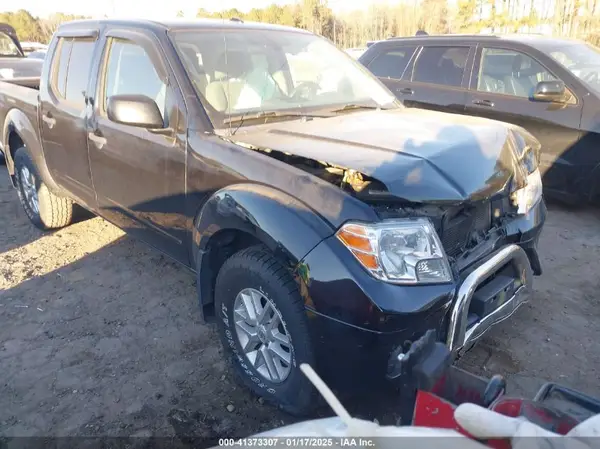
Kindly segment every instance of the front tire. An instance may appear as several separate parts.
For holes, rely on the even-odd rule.
[[[299,293],[296,283],[286,267],[282,264],[265,247],[255,246],[238,252],[226,261],[219,272],[215,288],[215,308],[219,333],[226,352],[237,375],[243,384],[260,396],[293,415],[304,415],[314,407],[315,389],[299,368],[300,363],[309,363],[314,367],[314,357],[303,300]]]
[[[60,228],[68,225],[72,222],[74,205],[72,200],[57,195],[51,192],[41,178],[31,158],[24,147],[16,150],[14,159],[16,183],[19,199],[28,217],[33,224],[40,229],[45,230]]]

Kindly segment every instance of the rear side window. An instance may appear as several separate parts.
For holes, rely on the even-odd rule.
[[[90,39],[86,40],[82,39],[73,39],[72,46],[67,75],[65,99],[77,107],[83,109],[85,106],[85,98],[84,94],[87,89],[88,81],[90,77],[90,71],[95,42]]]
[[[368,69],[375,75],[382,78],[401,79],[404,72],[416,48],[414,47],[407,47],[403,48],[397,48],[385,51],[376,56],[368,65]]]
[[[469,51],[469,47],[424,47],[419,55],[414,67],[413,72],[412,81],[448,86],[459,87],[461,86]]]
[[[106,65],[104,105],[106,106],[108,98],[113,95],[128,94],[144,95],[156,101],[163,118],[165,117],[166,95],[167,88],[165,83],[159,76],[150,57],[141,46],[129,41],[118,39],[113,39],[110,46]]]
[[[53,80],[52,84],[55,95],[64,98],[66,89],[66,81],[67,71],[72,44],[71,40],[60,38],[53,64]]]
[[[83,92],[87,90],[87,84],[90,77],[90,71],[95,41],[91,39],[86,39],[60,38],[55,58],[53,62],[52,83],[52,87],[56,96],[67,101],[76,107],[83,109],[85,104],[85,100]]]

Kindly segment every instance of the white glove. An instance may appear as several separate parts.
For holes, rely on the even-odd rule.
[[[565,436],[548,431],[522,417],[514,418],[503,415],[474,404],[465,403],[458,406],[454,415],[456,421],[461,427],[475,437],[483,439],[506,438],[511,440],[512,449],[592,449],[600,447],[600,415],[596,415],[588,419],[574,428]]]

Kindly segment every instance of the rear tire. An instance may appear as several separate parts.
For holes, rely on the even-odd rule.
[[[243,384],[258,395],[294,415],[303,415],[311,411],[315,404],[315,389],[299,368],[301,363],[308,363],[315,368],[315,363],[304,304],[296,283],[286,267],[274,257],[272,253],[262,246],[255,246],[240,251],[227,260],[219,271],[215,288],[215,310],[219,334],[226,352],[236,374]]]
[[[31,158],[24,147],[16,149],[14,160],[16,181],[18,196],[26,214],[32,223],[40,229],[45,230],[60,228],[68,225],[72,222],[74,202],[67,198],[59,196],[51,192],[41,178]]]

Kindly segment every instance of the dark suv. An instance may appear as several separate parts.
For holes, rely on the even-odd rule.
[[[389,39],[375,43],[358,59],[403,101],[406,106],[480,116],[513,123],[527,129],[542,143],[541,164],[545,192],[577,200],[593,199],[600,194],[600,60],[600,49],[580,41],[537,36],[448,35]]]

